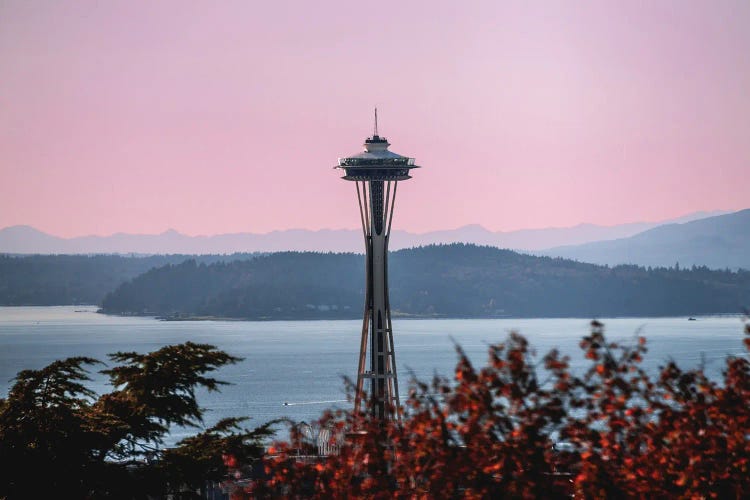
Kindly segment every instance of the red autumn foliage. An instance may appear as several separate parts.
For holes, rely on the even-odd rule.
[[[356,428],[357,433],[348,433],[339,454],[307,462],[296,457],[298,436],[293,435],[290,443],[278,443],[272,456],[265,457],[265,478],[235,489],[232,498],[269,497],[308,498],[614,498],[749,498],[750,494],[750,364],[747,357],[728,357],[722,381],[712,381],[699,369],[684,371],[671,361],[652,377],[639,366],[647,346],[643,336],[631,347],[606,341],[601,323],[593,322],[591,332],[579,344],[590,361],[592,366],[581,376],[571,373],[569,359],[552,350],[537,364],[525,338],[513,333],[506,342],[489,347],[489,362],[481,369],[475,369],[460,348],[454,381],[435,377],[431,384],[415,383],[400,422],[381,423],[363,415],[344,412],[326,415],[320,425],[332,428],[331,437]],[[750,350],[750,324],[746,324],[744,345]]]

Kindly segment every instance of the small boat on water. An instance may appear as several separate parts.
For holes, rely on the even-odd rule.
[[[689,316],[688,321],[697,321],[696,318],[692,317],[690,317]]]

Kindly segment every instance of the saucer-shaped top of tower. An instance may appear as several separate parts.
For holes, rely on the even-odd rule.
[[[363,152],[344,158],[339,158],[339,163],[335,168],[344,169],[345,173],[342,179],[353,181],[396,181],[410,179],[409,171],[414,168],[419,168],[415,163],[414,159],[397,154],[388,150],[389,144],[386,139],[375,134],[365,140]]]

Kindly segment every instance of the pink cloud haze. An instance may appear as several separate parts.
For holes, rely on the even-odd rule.
[[[478,223],[494,230],[663,219],[698,210],[748,208],[750,139],[750,2],[706,1],[615,2],[381,1],[66,2],[21,0],[0,2],[0,227],[24,223],[61,236],[118,232],[159,232],[171,227],[189,234],[304,228],[356,228],[359,222],[352,185],[337,179],[336,157],[355,152],[371,129],[372,106],[379,105],[381,130],[397,153],[414,156],[424,168],[400,188],[395,227],[418,232]]]

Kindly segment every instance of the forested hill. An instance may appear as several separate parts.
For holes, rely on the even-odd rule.
[[[100,304],[106,294],[125,282],[155,267],[159,267],[172,263],[178,263],[194,257],[183,255],[130,256],[108,255],[42,255],[16,256],[0,254],[0,305],[43,305]],[[227,259],[232,260],[252,258],[253,254],[236,254],[230,256],[216,255],[198,257],[201,262],[211,263]]]
[[[549,316],[605,317],[629,315],[692,315],[712,313],[737,313],[750,304],[750,272],[713,271],[706,268],[648,270],[634,266],[606,267],[552,258],[531,256],[494,248],[460,244],[423,247],[393,252],[389,261],[392,310],[401,315],[448,317]],[[328,318],[354,318],[361,315],[363,304],[364,259],[360,254],[274,253],[251,260],[208,264],[189,261],[152,270],[119,287],[103,299],[103,310],[109,313],[199,316],[263,319]]]

